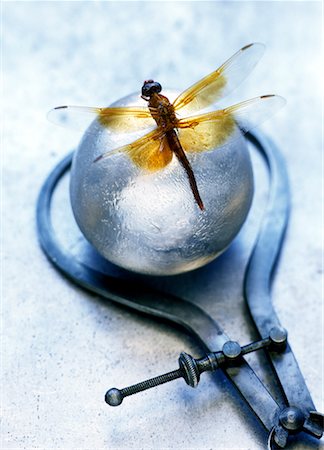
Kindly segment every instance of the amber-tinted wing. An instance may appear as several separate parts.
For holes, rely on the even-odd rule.
[[[232,91],[247,77],[264,53],[264,45],[259,43],[254,43],[246,46],[241,49],[236,53],[220,67],[215,71],[205,77],[179,95],[173,103],[177,113],[184,117],[194,113],[209,106]]]
[[[97,121],[98,126],[108,128],[115,132],[128,133],[154,127],[155,123],[148,108],[144,107],[110,107],[106,108],[73,106],[60,106],[50,110],[47,116],[50,121],[60,125],[70,127],[84,131],[92,122]],[[92,129],[95,133],[96,128]]]
[[[237,129],[237,125],[243,133],[245,133],[262,123],[284,105],[285,101],[282,97],[274,95],[267,95],[248,100],[224,109],[213,112],[191,117],[186,119],[180,119],[178,123],[178,135],[183,148],[187,152],[201,152],[213,150],[224,145],[231,139],[239,138],[240,134]]]
[[[171,162],[173,154],[169,147],[167,140],[163,132],[158,129],[156,129],[131,143],[108,152],[98,157],[94,162],[96,162],[109,157],[118,153],[124,153],[128,155],[135,165],[145,170],[153,172],[162,169]]]

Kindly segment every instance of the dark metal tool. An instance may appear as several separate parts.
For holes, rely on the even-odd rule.
[[[243,355],[262,349],[271,347],[274,352],[281,352],[285,349],[287,342],[287,333],[285,329],[276,327],[270,330],[270,334],[268,338],[248,344],[242,347],[235,341],[227,341],[223,346],[222,351],[206,353],[206,356],[200,359],[195,359],[189,354],[182,352],[178,360],[179,368],[173,371],[150,379],[132,386],[120,390],[115,387],[106,392],[105,401],[111,406],[116,406],[120,405],[125,397],[129,396],[176,379],[181,377],[190,387],[196,387],[200,380],[200,374],[207,371],[214,371],[219,368],[240,363]]]
[[[183,328],[193,336],[205,352],[205,356],[197,360],[184,353],[180,357],[180,367],[176,371],[132,387],[108,392],[105,396],[109,403],[119,404],[126,395],[181,376],[192,386],[198,383],[200,373],[219,368],[236,387],[252,410],[269,432],[268,448],[285,447],[289,436],[303,431],[320,439],[323,433],[323,416],[317,412],[288,342],[286,332],[281,328],[279,320],[273,308],[270,295],[271,279],[282,244],[289,213],[289,187],[284,163],[279,152],[273,143],[259,134],[247,134],[247,138],[262,155],[269,171],[270,179],[270,192],[268,206],[260,231],[246,270],[244,286],[245,296],[250,312],[262,340],[242,347],[229,339],[217,322],[198,306],[169,294],[159,292],[141,283],[128,280],[125,284],[121,279],[107,275],[84,264],[62,248],[56,237],[51,221],[51,201],[53,193],[62,176],[70,169],[72,154],[68,155],[50,174],[40,192],[37,208],[37,224],[40,243],[45,253],[57,268],[77,284],[108,299],[146,314],[162,318]],[[264,348],[273,367],[273,374],[282,391],[282,397],[278,404],[244,358],[244,354]]]

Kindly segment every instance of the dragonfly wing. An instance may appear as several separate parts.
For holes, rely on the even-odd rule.
[[[107,108],[101,108],[99,113],[98,120],[102,126],[107,127],[121,133],[127,133],[141,130],[157,126],[148,108],[144,107],[117,107],[111,108]]]
[[[274,95],[267,95],[245,101],[221,110],[184,119],[178,120],[178,130],[179,138],[185,152],[201,152],[214,150],[226,144],[229,139],[234,139],[239,138],[240,134],[236,132],[238,126],[244,134],[260,124],[272,115],[286,103],[282,97]]]
[[[233,116],[229,114],[221,114],[221,110],[217,112],[220,114],[209,113],[185,119],[179,121],[178,127],[178,134],[181,145],[186,152],[201,152],[210,151],[222,146],[234,134],[235,128],[235,120]]]
[[[258,43],[254,43],[246,46],[241,49],[236,53],[220,67],[215,71],[205,77],[179,95],[173,103],[177,113],[186,116],[194,113],[209,106],[225,96],[233,90],[248,76],[263,54],[265,48],[263,44]]]
[[[152,117],[148,108],[144,107],[115,107],[107,108],[91,107],[69,106],[60,106],[50,110],[47,116],[49,120],[59,125],[73,128],[84,131],[92,122],[97,121],[98,125],[102,127],[107,128],[115,132],[124,133],[128,133],[145,129],[155,126],[155,122]],[[92,132],[97,132],[96,126]]]
[[[224,109],[227,114],[234,115],[235,120],[241,131],[245,133],[249,131],[262,123],[272,116],[286,104],[286,100],[282,97],[277,95],[263,95],[237,104]]]
[[[109,157],[117,153],[123,153],[127,154],[136,166],[147,171],[153,172],[161,169],[168,165],[171,162],[173,154],[169,146],[166,138],[163,132],[161,132],[158,128],[129,144],[108,152],[98,157],[95,161],[96,162]]]

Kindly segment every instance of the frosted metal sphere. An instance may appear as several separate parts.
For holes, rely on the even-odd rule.
[[[146,132],[127,134],[101,128],[95,120],[84,135],[74,156],[71,173],[70,194],[72,207],[77,223],[87,240],[109,261],[126,269],[140,273],[155,275],[177,274],[201,267],[215,258],[227,248],[240,229],[248,213],[253,195],[253,177],[251,163],[245,140],[242,136],[218,150],[197,154],[187,154],[194,172],[201,197],[207,210],[200,210],[193,197],[185,171],[174,156],[170,164],[160,171],[147,173],[135,166],[127,155],[119,153],[95,163],[94,159],[103,153],[133,141]],[[126,106],[147,104],[136,93],[116,102],[113,106]],[[172,101],[178,94],[168,91],[163,92]]]

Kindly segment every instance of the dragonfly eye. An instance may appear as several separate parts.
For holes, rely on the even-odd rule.
[[[161,92],[162,88],[160,84],[161,83],[156,82],[152,80],[147,80],[146,82],[145,80],[142,89],[142,96],[146,97],[150,97],[153,93],[157,93]]]

